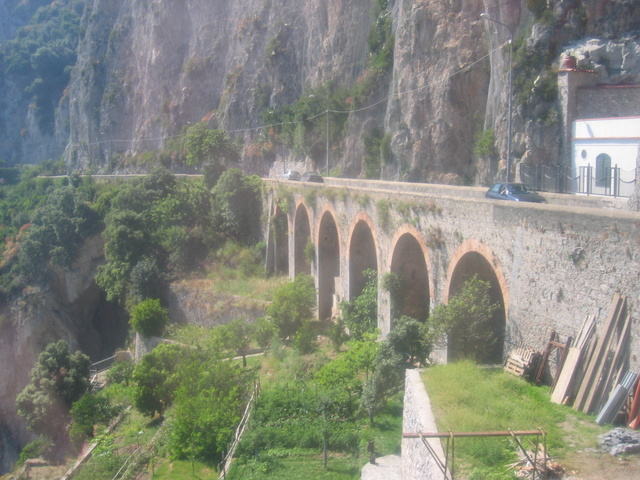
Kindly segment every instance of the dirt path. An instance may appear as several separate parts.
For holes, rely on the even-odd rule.
[[[605,452],[594,451],[579,452],[566,459],[562,464],[565,470],[565,480],[635,480],[640,479],[640,454],[630,455],[625,458],[621,458],[615,457]]]

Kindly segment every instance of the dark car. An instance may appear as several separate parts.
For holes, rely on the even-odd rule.
[[[324,181],[321,175],[316,172],[305,172],[302,176],[301,180],[304,182],[309,182],[324,183]]]
[[[485,197],[491,199],[506,200],[522,202],[543,203],[547,203],[546,199],[531,189],[528,185],[521,183],[496,183],[486,192]]]
[[[284,174],[283,178],[286,180],[294,181],[298,181],[302,178],[299,172],[294,170],[289,170]]]

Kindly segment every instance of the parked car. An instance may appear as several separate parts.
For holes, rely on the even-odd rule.
[[[531,189],[528,185],[521,183],[496,183],[486,192],[485,197],[491,199],[517,201],[522,202],[547,203],[547,200],[542,196]]]
[[[283,178],[286,180],[294,181],[298,181],[302,178],[299,172],[294,170],[289,170],[284,174]]]
[[[316,172],[305,172],[302,176],[301,180],[305,182],[309,182],[324,183],[324,181],[321,175]]]

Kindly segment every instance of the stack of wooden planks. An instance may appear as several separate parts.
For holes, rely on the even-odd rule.
[[[627,370],[630,342],[631,317],[628,311],[626,297],[616,293],[612,300],[607,317],[598,335],[594,335],[595,325],[595,317],[589,316],[585,319],[575,344],[569,348],[566,358],[552,393],[551,399],[554,403],[573,404],[574,409],[587,413],[600,412],[597,423],[607,423],[613,420],[622,407],[634,385],[638,375]]]
[[[613,387],[611,382],[620,379],[623,373],[623,366],[629,347],[631,318],[627,310],[627,304],[626,297],[616,294],[612,300],[608,315],[596,341],[593,352],[588,364],[573,405],[574,409],[593,414],[606,400]]]
[[[574,345],[569,347],[566,357],[552,391],[551,401],[560,404],[566,404],[574,398],[577,391],[576,384],[578,386],[582,378],[581,376],[584,372],[580,370],[580,366],[584,364],[583,360],[589,356],[591,352],[588,348],[593,345],[592,338],[595,327],[595,316],[587,316],[584,321]]]

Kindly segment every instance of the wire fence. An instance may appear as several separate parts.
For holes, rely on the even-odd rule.
[[[222,461],[219,465],[219,469],[220,473],[218,478],[225,479],[231,465],[235,451],[239,443],[250,418],[252,408],[255,401],[259,395],[261,386],[258,379],[254,384],[253,392],[246,406],[243,416],[235,430],[233,439],[230,445],[228,445],[227,452],[223,457]]]
[[[624,170],[618,167],[601,168],[597,170],[591,166],[580,167],[576,169],[566,166],[522,165],[521,170],[522,181],[530,186],[535,190],[550,192],[608,196],[617,197],[629,197],[633,194],[636,183],[636,170]]]

